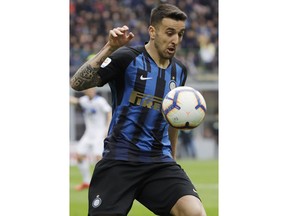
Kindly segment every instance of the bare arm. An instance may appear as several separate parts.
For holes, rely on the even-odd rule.
[[[73,76],[70,81],[71,86],[74,90],[81,91],[93,87],[101,85],[101,78],[97,73],[101,65],[107,57],[111,55],[115,51],[122,46],[128,43],[134,36],[132,32],[128,32],[129,28],[125,25],[122,27],[115,28],[111,31],[110,29],[108,41],[105,45],[93,58],[89,60],[80,67]]]
[[[72,96],[70,96],[70,104],[77,105],[79,102],[79,98]]]
[[[106,123],[107,127],[108,127],[111,121],[112,117],[112,112],[108,112],[107,114],[107,118]]]
[[[169,126],[168,132],[169,134],[169,138],[171,143],[172,151],[172,156],[174,159],[175,161],[176,159],[176,149],[178,141],[178,129],[172,128],[174,127]]]

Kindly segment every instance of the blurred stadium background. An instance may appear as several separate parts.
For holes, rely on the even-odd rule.
[[[190,86],[200,91],[203,95],[207,104],[207,113],[204,121],[200,126],[193,130],[193,135],[191,138],[195,148],[195,156],[187,155],[181,140],[179,142],[178,157],[189,161],[193,164],[202,163],[206,161],[214,161],[214,165],[218,160],[218,0],[129,0],[70,0],[70,77],[74,74],[79,67],[85,62],[88,56],[99,51],[104,45],[110,29],[118,26],[127,25],[136,37],[131,41],[130,45],[140,45],[149,39],[147,31],[151,9],[156,5],[162,2],[166,2],[176,5],[185,12],[188,16],[185,35],[176,55],[188,68],[188,76],[186,85]],[[85,129],[84,123],[80,109],[76,107],[70,106],[70,150],[71,166],[75,165],[74,155],[73,151],[76,143],[82,135]],[[97,92],[106,98],[111,103],[111,96],[109,86],[105,85],[104,87],[98,88]],[[70,89],[70,95],[81,96],[82,92],[77,92]],[[74,193],[71,192],[70,203],[72,206],[75,201]],[[218,164],[213,167],[217,170],[214,174],[214,178],[218,178]],[[201,175],[205,178],[212,178],[206,175],[204,169]],[[75,211],[70,206],[70,215],[78,215],[72,212]],[[141,214],[133,216],[146,216]],[[212,184],[218,184],[218,180]],[[210,215],[218,215],[218,212]],[[74,170],[71,174],[76,175]],[[76,178],[70,176],[71,180]],[[218,196],[218,186],[216,191]]]

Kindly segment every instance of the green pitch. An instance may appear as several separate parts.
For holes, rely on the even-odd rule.
[[[178,162],[186,172],[192,181],[196,188],[202,200],[204,206],[206,210],[207,215],[212,216],[218,216],[218,160],[178,160]],[[81,181],[81,177],[79,172],[76,166],[71,166],[70,169],[70,216],[83,216],[87,215],[88,204],[88,190],[78,192],[73,189],[75,185],[79,184]],[[154,216],[154,214],[152,213],[139,203],[140,202],[135,201],[131,210],[127,216]],[[93,168],[91,166],[91,173]]]

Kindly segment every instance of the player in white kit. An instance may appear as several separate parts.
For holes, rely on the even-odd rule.
[[[82,190],[88,188],[91,179],[89,155],[92,154],[97,163],[102,157],[103,147],[103,142],[104,138],[107,134],[108,129],[111,118],[111,113],[112,109],[104,97],[96,95],[96,88],[92,88],[84,91],[85,95],[79,98],[71,96],[70,99],[70,103],[75,105],[79,104],[83,110],[83,114],[85,125],[85,131],[83,135],[79,141],[76,148],[77,164],[82,176],[83,182],[75,187],[76,190]]]

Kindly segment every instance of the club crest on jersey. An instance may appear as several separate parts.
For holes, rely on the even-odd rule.
[[[94,200],[93,199],[92,205],[95,209],[96,208],[100,206],[102,202],[102,200],[99,196],[98,194]]]
[[[109,65],[112,60],[110,59],[112,58],[107,57],[101,65],[101,66],[99,67],[104,68],[108,65]]]
[[[173,80],[171,80],[169,84],[170,91],[171,90],[173,89],[176,88],[176,82]]]

